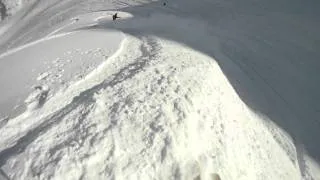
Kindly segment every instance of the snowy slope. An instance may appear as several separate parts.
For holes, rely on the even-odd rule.
[[[312,25],[314,12],[302,13],[293,20],[290,13],[274,16],[278,12],[267,13],[274,9],[269,5],[247,1],[240,3],[229,1],[172,1],[163,6],[162,2],[132,1],[81,1],[78,5],[73,1],[40,1],[28,12],[28,16],[14,16],[2,25],[0,68],[1,95],[0,100],[0,179],[220,179],[316,179],[320,179],[320,168],[318,162],[320,148],[316,141],[311,142],[312,138],[320,135],[317,112],[293,105],[298,102],[303,106],[313,105],[314,101],[308,100],[318,88],[308,89],[314,81],[313,73],[318,66],[312,57],[318,57],[318,42],[310,39],[319,39],[316,35],[318,24]],[[259,26],[263,26],[260,20],[265,20],[273,27],[270,17],[281,17],[287,21],[274,21],[280,28],[273,31],[263,31]],[[293,73],[297,66],[291,50],[297,50],[296,56],[307,53],[310,60],[299,63],[300,71]],[[293,26],[307,17],[310,22],[304,21],[307,26],[293,30],[287,36],[281,31]],[[121,18],[115,22],[110,20],[115,8]],[[294,89],[290,83],[283,84],[296,75]],[[301,94],[303,84],[310,96]],[[302,36],[288,41],[292,34]],[[224,16],[230,9],[238,18],[231,14]],[[274,77],[284,69],[281,77]],[[242,6],[251,11],[242,12]],[[309,113],[309,119],[304,119],[305,113]],[[263,11],[257,12],[263,4]],[[288,94],[281,93],[284,88]],[[281,22],[289,23],[281,26]]]

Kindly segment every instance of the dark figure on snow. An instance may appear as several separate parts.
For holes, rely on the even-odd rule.
[[[166,6],[166,2],[165,3],[164,1],[163,6]]]
[[[112,17],[113,21],[117,19],[117,18],[121,18],[117,16],[117,13],[115,13]]]

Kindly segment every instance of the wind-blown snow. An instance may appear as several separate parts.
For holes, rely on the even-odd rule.
[[[114,22],[109,17],[116,11],[103,11],[91,13],[84,13],[65,20],[53,28],[41,39],[8,51],[0,55],[0,84],[2,84],[0,102],[0,112],[4,119],[0,121],[0,179],[209,179],[291,179],[320,179],[319,164],[304,151],[303,144],[299,144],[267,117],[254,111],[243,102],[213,57],[188,46],[188,42],[197,43],[205,49],[212,50],[207,45],[216,40],[208,25],[197,20],[159,12],[154,12],[142,17],[126,12],[118,12],[121,19]],[[224,61],[228,66],[237,69],[237,65],[230,61]],[[245,73],[237,71],[241,79],[249,79]],[[170,36],[183,39],[184,43],[171,40]],[[199,35],[193,36],[196,31]]]

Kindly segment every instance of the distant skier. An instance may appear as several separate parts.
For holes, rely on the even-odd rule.
[[[121,18],[119,17],[118,16],[116,12],[112,17],[112,18],[114,22],[117,18]]]

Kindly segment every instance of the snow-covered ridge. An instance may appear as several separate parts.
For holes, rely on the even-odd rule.
[[[276,178],[290,172],[290,180],[299,176],[299,169],[293,164],[283,150],[271,137],[263,126],[241,101],[234,91],[213,59],[177,43],[148,36],[138,38],[127,35],[126,39],[120,50],[118,55],[112,57],[96,70],[83,79],[53,97],[40,109],[29,114],[22,115],[8,122],[2,132],[8,138],[2,139],[1,144],[7,144],[9,149],[2,150],[0,156],[3,162],[13,164],[21,170],[17,172],[12,171],[5,165],[3,169],[12,177],[33,177],[35,172],[40,173],[43,178],[50,176],[57,178],[77,179],[81,177],[89,179],[121,178],[128,179],[149,179],[156,177],[167,179],[171,177],[184,179],[201,177],[203,179],[208,179],[215,174],[233,179],[246,170],[248,174],[242,178],[266,176]],[[284,154],[279,157],[260,159],[264,154]],[[15,155],[18,149],[24,150],[19,156]],[[242,148],[249,143],[255,148]],[[243,159],[247,153],[251,154],[252,158]],[[233,149],[241,150],[228,152],[230,144]],[[248,165],[244,169],[239,168],[244,162]],[[285,163],[287,169],[277,170]],[[31,160],[20,161],[20,156]],[[154,19],[167,17],[162,15],[154,17]],[[26,141],[23,146],[18,142]],[[259,167],[264,169],[261,175]],[[236,167],[230,170],[231,164]],[[14,128],[19,126],[19,132]],[[239,134],[246,134],[242,138]],[[19,143],[10,145],[15,141]],[[30,138],[31,131],[34,135]],[[251,163],[253,168],[248,168]],[[42,153],[40,157],[38,151]]]

